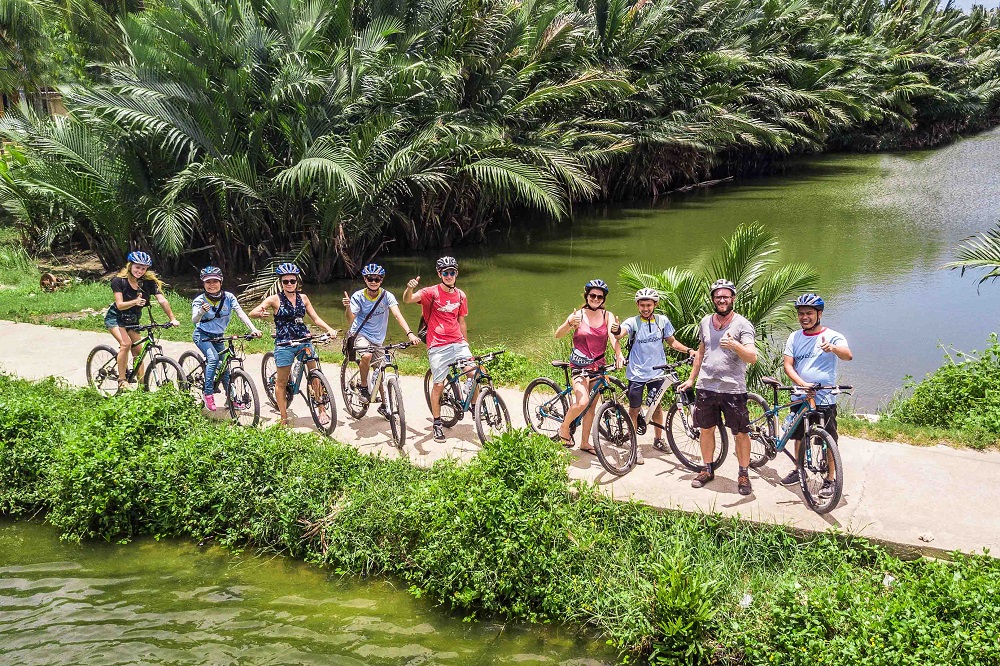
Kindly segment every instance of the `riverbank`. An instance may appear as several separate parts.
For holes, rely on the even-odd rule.
[[[0,512],[14,516],[42,515],[68,538],[129,539],[139,535],[176,536],[290,555],[350,574],[399,576],[415,594],[432,596],[461,615],[495,615],[538,622],[552,621],[596,628],[627,655],[655,661],[697,663],[859,663],[877,657],[891,663],[995,663],[1000,657],[999,563],[991,558],[958,556],[955,561],[901,561],[870,541],[824,534],[798,537],[784,529],[715,516],[653,510],[636,503],[615,502],[589,484],[569,481],[570,456],[548,440],[516,433],[494,440],[464,465],[445,459],[424,470],[404,461],[364,455],[350,447],[311,435],[276,429],[239,429],[204,420],[185,396],[133,393],[106,401],[87,391],[64,388],[51,380],[34,384],[0,376]]]

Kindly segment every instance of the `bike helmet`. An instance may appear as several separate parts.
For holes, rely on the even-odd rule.
[[[149,267],[152,265],[152,260],[149,254],[141,251],[132,251],[127,256],[127,261],[134,264],[143,265]]]
[[[660,299],[660,293],[655,289],[646,287],[648,288],[642,288],[637,291],[634,298],[637,304],[641,300],[652,300],[656,303],[658,303]]]
[[[806,293],[797,298],[795,302],[795,306],[796,308],[805,306],[812,307],[820,311],[824,311],[825,304],[824,300],[818,295],[814,293]]]
[[[451,268],[458,269],[458,264],[457,260],[453,257],[449,256],[445,256],[440,258],[436,262],[436,268],[439,272],[447,268]]]
[[[725,279],[719,279],[712,284],[710,290],[710,296],[714,297],[714,292],[719,289],[725,288],[730,290],[735,298],[737,291],[734,283]]]
[[[301,273],[300,269],[295,264],[290,262],[278,264],[275,270],[275,274],[279,276],[284,275],[300,275]]]
[[[607,283],[600,279],[593,279],[588,281],[585,285],[585,293],[594,288],[601,290],[606,295],[610,292]]]
[[[374,263],[370,263],[362,269],[361,274],[363,277],[368,276],[384,276],[386,272],[384,268],[378,264]]]
[[[207,266],[200,271],[200,280],[204,281],[208,279],[212,279],[223,280],[223,273],[220,268],[213,266]]]

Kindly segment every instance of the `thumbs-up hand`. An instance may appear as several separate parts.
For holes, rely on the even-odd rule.
[[[732,350],[736,348],[737,343],[731,332],[727,330],[723,336],[720,341],[720,347],[723,349]]]
[[[416,289],[419,283],[420,276],[416,276],[416,277],[408,281],[407,286],[410,289]]]
[[[820,341],[820,349],[824,352],[833,352],[834,347],[831,343],[826,340],[825,336],[821,336]]]
[[[349,306],[350,302],[350,298],[347,291],[344,291],[344,296],[342,300],[342,303],[345,308]]]
[[[582,322],[582,318],[583,314],[582,311],[575,311],[569,315],[568,322],[571,330],[575,330],[579,327]]]

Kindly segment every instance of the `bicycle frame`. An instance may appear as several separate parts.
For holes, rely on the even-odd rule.
[[[810,421],[821,428],[825,428],[825,417],[822,411],[817,408],[815,400],[811,395],[806,395],[802,400],[793,400],[784,404],[779,404],[778,394],[779,390],[792,390],[800,387],[780,387],[777,382],[768,384],[773,388],[774,406],[770,408],[761,416],[753,420],[750,424],[751,431],[761,436],[774,450],[775,456],[778,451],[784,451],[789,457],[793,457],[786,447],[792,435],[806,419]],[[794,410],[794,416],[792,422],[779,437],[773,437],[761,430],[760,424],[768,419],[773,419],[776,426],[778,421],[778,415],[785,410]],[[817,389],[830,389],[836,392],[852,387],[840,386],[816,386]]]
[[[229,371],[231,362],[236,367],[243,368],[243,363],[244,357],[242,351],[242,342],[241,347],[238,351],[235,345],[236,340],[244,340],[247,336],[227,336],[223,337],[215,338],[205,340],[205,342],[227,342],[226,348],[220,353],[219,364],[215,372],[215,383],[216,387],[220,385],[223,376]]]
[[[153,333],[156,328],[163,327],[163,325],[154,323],[146,326],[125,327],[129,330],[145,330],[145,336],[131,345],[133,349],[137,346],[140,346],[139,354],[133,358],[131,367],[127,369],[126,378],[129,382],[139,379],[139,370],[145,360],[151,349],[156,350],[152,357],[162,356],[162,346],[158,344],[156,339]]]
[[[371,354],[373,358],[372,362],[369,367],[369,372],[373,373],[374,381],[371,383],[374,388],[372,395],[382,395],[382,389],[384,378],[386,371],[391,370],[398,376],[398,366],[396,362],[395,355],[396,350],[408,347],[410,343],[402,343],[398,344],[383,346],[370,346],[356,351],[359,357],[365,354]],[[381,355],[381,360],[376,365],[374,358],[376,354]]]
[[[492,385],[492,378],[483,366],[504,351],[500,351],[458,360],[450,365],[447,383],[451,388],[453,396],[463,395],[459,389],[459,382],[464,377],[472,376],[473,387],[477,387],[481,383]],[[477,392],[473,390],[468,392],[458,403],[463,412],[470,411],[474,403],[473,398]],[[468,364],[474,364],[474,368],[460,371],[459,367]]]
[[[596,371],[585,371],[588,379],[598,379],[590,389],[588,402],[585,408],[570,424],[570,429],[574,430],[581,425],[584,418],[596,403],[595,397],[599,394],[613,390],[613,386],[607,377],[607,365]],[[566,379],[564,389],[545,404],[553,403],[561,398],[570,396],[573,392],[573,386],[570,376],[570,370],[568,365],[563,367]],[[560,423],[564,422],[563,418],[557,414],[550,414],[552,419]]]

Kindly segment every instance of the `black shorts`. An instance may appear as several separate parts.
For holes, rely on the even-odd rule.
[[[735,435],[741,433],[749,433],[749,426],[750,420],[747,405],[747,393],[735,394],[719,393],[698,388],[696,395],[694,422],[698,428],[708,428],[720,426],[724,423]]]
[[[816,409],[823,414],[825,422],[824,429],[830,434],[834,441],[839,443],[836,418],[837,412],[837,405],[818,405]],[[806,420],[804,418],[792,432],[791,439],[799,440],[803,439]]]
[[[644,393],[644,387],[647,396],[655,392],[659,392],[665,382],[665,378],[661,378],[644,382],[635,381],[629,380],[628,385],[627,392],[629,408],[634,409],[641,407]]]

